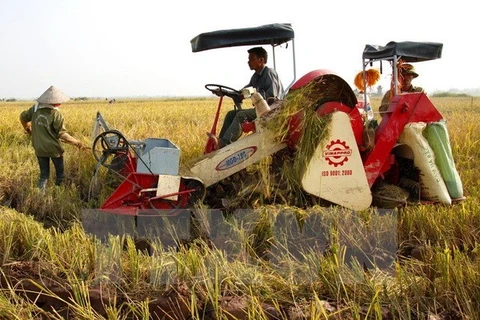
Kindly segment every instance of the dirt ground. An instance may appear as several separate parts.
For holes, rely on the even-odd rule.
[[[58,319],[58,314],[65,319],[76,318],[72,302],[74,298],[73,290],[65,286],[66,282],[59,279],[50,279],[42,275],[41,268],[36,262],[14,262],[2,266],[2,274],[0,283],[3,290],[14,290],[19,297],[33,303],[40,309],[38,317],[42,319]],[[125,319],[139,319],[138,315],[128,315],[129,310],[128,305],[135,301],[148,300],[150,319],[197,319],[190,314],[190,291],[185,284],[178,284],[167,291],[152,293],[148,296],[137,292],[137,297],[133,297],[129,294],[128,298],[122,293],[112,288],[100,287],[88,289],[89,303],[92,310],[103,317],[107,317],[107,306],[123,306]],[[248,314],[249,298],[240,296],[227,296],[219,298],[219,306],[225,319],[249,319]],[[261,306],[267,319],[306,319],[305,314],[300,310],[287,306],[280,313],[273,304],[265,303]],[[218,319],[212,307],[202,301],[198,301],[197,306],[200,311],[201,319]],[[327,310],[334,311],[334,308],[325,301]]]

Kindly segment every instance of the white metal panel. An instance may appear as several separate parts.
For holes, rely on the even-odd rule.
[[[368,208],[371,204],[372,200],[372,196],[371,192],[361,158],[351,126],[349,116],[343,112],[336,112],[332,114],[332,119],[329,126],[329,136],[319,145],[318,145],[314,154],[308,165],[302,180],[302,185],[305,191],[309,193],[331,202],[354,210],[363,210]]]

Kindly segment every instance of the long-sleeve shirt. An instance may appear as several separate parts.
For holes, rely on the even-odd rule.
[[[249,83],[244,87],[254,87],[262,96],[266,101],[269,98],[282,98],[283,86],[275,69],[265,66],[259,73],[255,72],[252,76]]]
[[[21,113],[20,120],[25,123],[31,122],[31,133],[32,143],[36,156],[45,157],[58,157],[62,155],[64,151],[60,139],[61,135],[67,132],[65,127],[64,118],[58,109],[53,107],[50,105],[38,104]]]

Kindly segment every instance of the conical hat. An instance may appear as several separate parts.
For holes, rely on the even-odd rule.
[[[61,104],[71,99],[67,96],[61,91],[52,85],[51,87],[44,92],[36,101],[39,103],[46,104]]]

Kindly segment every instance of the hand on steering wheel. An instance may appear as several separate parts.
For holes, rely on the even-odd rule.
[[[218,96],[227,96],[231,98],[241,98],[241,91],[222,85],[214,84],[209,84],[205,85],[205,88]]]

